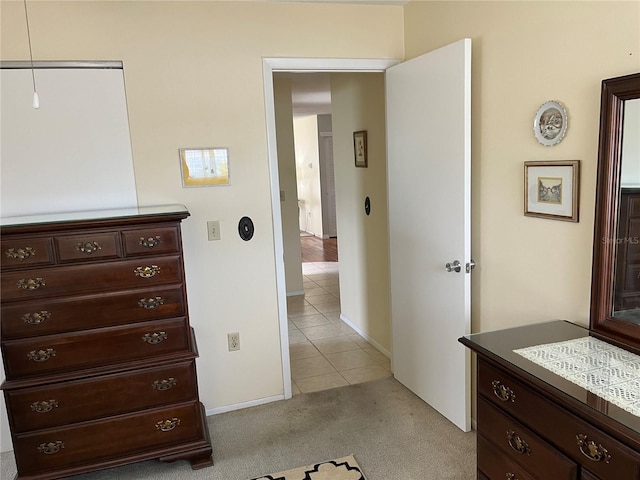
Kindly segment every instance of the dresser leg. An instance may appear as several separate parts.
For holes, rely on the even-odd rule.
[[[213,465],[212,450],[209,446],[201,449],[186,451],[170,455],[159,457],[158,460],[162,462],[171,463],[180,460],[186,460],[190,462],[191,466],[194,470],[211,466]]]
[[[195,457],[189,458],[190,463],[193,470],[195,470],[208,467],[214,464],[211,452],[200,457]]]
[[[211,466],[214,464],[212,454],[212,449],[206,415],[204,407],[202,403],[200,403],[200,415],[203,431],[203,437],[194,447],[196,448],[171,455],[160,457],[159,460],[165,462],[172,462],[178,460],[187,460],[191,463],[191,468],[195,470]]]

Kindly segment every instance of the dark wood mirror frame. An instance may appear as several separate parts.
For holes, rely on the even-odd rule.
[[[602,84],[597,180],[591,296],[590,325],[593,330],[615,340],[640,349],[640,325],[612,317],[615,270],[615,262],[620,191],[621,148],[623,129],[624,101],[640,98],[640,73],[630,75],[604,80]]]

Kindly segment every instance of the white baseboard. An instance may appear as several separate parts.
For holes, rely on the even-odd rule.
[[[349,319],[342,314],[340,314],[340,319],[349,326],[353,329],[361,336],[388,358],[391,358],[391,353],[370,337],[358,327],[352,323]]]
[[[284,394],[268,397],[262,398],[246,402],[239,403],[211,409],[205,409],[206,416],[209,416],[242,409],[269,403],[285,399]]]

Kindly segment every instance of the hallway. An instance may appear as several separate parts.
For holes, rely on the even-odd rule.
[[[390,360],[340,319],[340,299],[336,239],[323,240],[313,237],[301,237],[303,255],[304,295],[288,297],[289,337],[293,394],[313,392],[383,378],[391,375]],[[329,258],[334,261],[308,261],[319,258]]]
[[[322,239],[309,234],[304,234],[300,236],[301,249],[302,263],[323,262],[338,262],[337,237]]]

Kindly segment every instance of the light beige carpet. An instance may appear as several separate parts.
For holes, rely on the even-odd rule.
[[[269,475],[258,477],[251,480],[366,480],[359,466],[354,457],[351,455],[349,456],[312,465],[297,468]]]
[[[154,460],[78,475],[72,480],[246,480],[262,474],[280,471],[354,453],[368,480],[476,480],[476,432],[464,433],[391,376],[380,380],[311,393],[295,395],[290,399],[214,415],[207,418],[214,451],[214,466],[193,471],[187,461],[165,463]],[[0,480],[14,479],[17,469],[12,451],[0,453]]]

